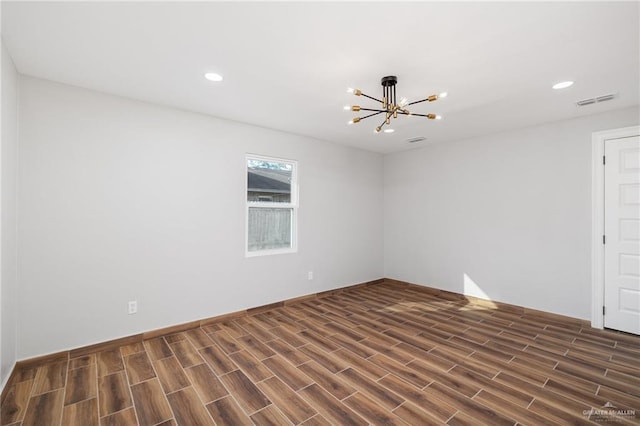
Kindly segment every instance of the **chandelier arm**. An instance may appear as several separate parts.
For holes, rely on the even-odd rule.
[[[378,99],[368,95],[364,93],[361,93],[361,96],[363,96],[373,100],[377,102],[382,103],[382,101]]]
[[[364,120],[365,119],[382,113],[386,111],[378,111],[380,112],[376,112],[365,116],[360,118],[360,120]]]
[[[398,113],[405,115],[416,116],[425,117],[429,118],[429,114],[423,114],[413,113],[409,113],[409,114],[404,112],[398,111]]]
[[[366,108],[362,108],[361,106],[360,111],[374,111],[380,113],[387,112],[387,110],[376,109]]]
[[[424,99],[408,103],[406,106],[412,105],[415,104],[424,102],[430,100],[427,98],[425,99]]]

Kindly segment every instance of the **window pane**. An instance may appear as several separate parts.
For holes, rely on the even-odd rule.
[[[274,202],[291,203],[291,186],[293,165],[285,162],[268,161],[252,159],[247,159],[248,183],[247,201],[252,202]]]
[[[248,250],[251,251],[270,249],[291,248],[292,209],[252,207],[250,207],[248,218]]]

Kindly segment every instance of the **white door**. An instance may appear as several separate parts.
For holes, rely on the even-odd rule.
[[[604,302],[605,310],[604,323],[605,327],[640,335],[640,136],[624,138],[608,140],[605,143],[604,202],[604,212],[605,220],[604,271],[605,283]]]

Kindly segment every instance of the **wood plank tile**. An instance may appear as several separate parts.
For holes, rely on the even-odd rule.
[[[125,357],[124,361],[129,381],[131,385],[156,377],[156,375],[146,352],[140,352]]]
[[[239,337],[245,335],[249,334],[248,331],[243,328],[236,321],[231,320],[227,321],[224,321],[217,324],[219,326],[218,329],[211,331],[210,329],[209,332],[221,331],[220,330],[227,332],[234,339]]]
[[[313,360],[298,367],[303,372],[312,379],[315,383],[319,385],[337,399],[342,400],[348,396],[356,392],[356,390],[353,386],[349,385],[347,381],[341,379],[338,375],[334,374],[323,368]]]
[[[107,416],[100,418],[100,425],[103,426],[133,426],[138,425],[135,412],[133,408],[128,408],[126,409]]]
[[[298,424],[314,416],[317,412],[308,404],[277,377],[272,377],[258,384],[258,386],[263,392],[283,413],[293,424]]]
[[[120,351],[122,356],[124,357],[137,353],[146,351],[143,342],[135,342],[130,344],[123,346],[120,347]]]
[[[77,403],[65,406],[63,410],[62,425],[67,426],[99,426],[98,410],[97,405],[97,401],[96,397],[91,399],[85,400]]]
[[[399,418],[383,408],[374,400],[359,392],[357,392],[344,400],[344,403],[372,424],[384,424],[392,425],[408,424]]]
[[[186,336],[191,342],[196,349],[201,349],[205,347],[210,346],[214,344],[213,342],[202,329],[198,328],[193,329],[183,332]]]
[[[211,346],[200,350],[199,353],[204,359],[208,365],[212,368],[215,373],[219,375],[225,374],[234,370],[238,368],[235,364],[219,347],[215,346]]]
[[[124,371],[101,377],[98,380],[99,410],[100,416],[103,417],[132,406],[129,389]]]
[[[106,350],[108,351],[99,352],[97,355],[98,375],[103,376],[115,373],[124,370],[124,365],[121,354],[119,349]]]
[[[256,386],[253,382],[249,379],[239,369],[220,377],[226,388],[235,398],[246,413],[252,413],[270,404],[271,402]]]
[[[157,338],[151,339],[144,342],[147,352],[151,361],[155,361],[169,357],[173,355],[172,351],[168,344],[162,336]]]
[[[304,330],[298,333],[298,335],[301,339],[312,343],[326,352],[331,352],[336,350],[340,348],[339,344],[334,343],[327,339],[324,335],[308,330]]]
[[[215,401],[207,405],[207,408],[216,425],[233,426],[251,426],[254,424],[248,416],[244,413],[231,396],[225,397]]]
[[[424,391],[427,395],[447,403],[455,407],[474,418],[477,422],[494,425],[513,425],[516,423],[514,420],[497,413],[493,410],[486,407],[441,384],[434,382],[429,385]]]
[[[271,405],[255,413],[250,416],[253,422],[257,425],[269,425],[276,426],[289,425],[293,425],[275,406]]]
[[[16,422],[22,421],[30,398],[34,380],[29,380],[18,382],[10,386],[6,394],[5,398],[0,408],[0,419],[2,424],[10,424]]]
[[[366,346],[359,344],[358,342],[339,334],[335,335],[331,336],[328,338],[339,345],[339,346],[348,350],[363,358],[367,358],[373,355],[377,352]]]
[[[501,383],[487,378],[461,366],[457,366],[450,370],[450,375],[466,380],[467,384],[472,384],[475,391],[470,395],[450,386],[454,389],[470,397],[474,395],[482,388],[500,397],[505,399],[514,404],[526,408],[532,402],[533,398],[530,394],[512,388]],[[438,378],[438,383],[447,384]]]
[[[43,365],[38,368],[32,393],[34,395],[49,392],[56,389],[62,388],[65,386],[68,362],[66,361]]]
[[[242,336],[237,339],[238,343],[239,341],[245,349],[258,359],[261,360],[275,355],[275,352],[262,342],[251,335]]]
[[[245,350],[233,353],[229,356],[252,381],[258,382],[270,377],[274,374],[257,359],[250,353]]]
[[[290,345],[297,347],[302,346],[308,342],[306,340],[299,337],[293,332],[282,326],[271,328],[271,333],[286,342]]]
[[[58,389],[46,393],[42,393],[31,397],[25,413],[22,425],[25,426],[60,425],[63,409],[64,389]]]
[[[305,354],[297,350],[284,341],[280,339],[275,339],[266,343],[269,347],[281,356],[294,365],[297,366],[312,359]]]
[[[69,370],[84,367],[91,365],[96,364],[96,354],[90,354],[84,356],[73,358],[69,360]]]
[[[350,367],[337,374],[339,377],[357,389],[362,393],[374,399],[380,405],[390,411],[394,409],[402,403],[404,399],[375,382]]]
[[[210,368],[205,364],[200,364],[184,370],[191,380],[196,391],[205,405],[212,401],[213,401],[228,395],[228,393],[226,389]]]
[[[200,356],[198,352],[188,340],[184,339],[185,340],[180,340],[170,344],[170,346],[179,362],[183,368],[186,368],[203,363],[204,359]]]
[[[507,417],[513,418],[521,424],[544,425],[553,426],[557,423],[511,402],[485,390],[481,390],[473,399],[487,407],[497,411]]]
[[[37,371],[41,364],[36,365],[29,365],[24,367],[18,368],[18,366],[15,368],[11,378],[11,384],[13,384],[24,381],[28,380],[35,379]]]
[[[330,353],[326,352],[320,348],[312,344],[308,344],[298,349],[317,362],[322,366],[327,369],[333,373],[336,373],[346,368],[349,365],[344,361]]]
[[[254,322],[254,317],[248,317],[249,320],[246,323],[242,324],[242,328],[248,331],[248,335],[252,336],[258,340],[264,343],[274,339],[276,337],[261,326]]]
[[[162,390],[158,379],[154,379],[143,382],[131,386],[131,390],[139,422],[143,424],[154,425],[170,419],[174,416],[173,415]]]
[[[239,345],[236,340],[232,338],[229,334],[223,331],[217,331],[217,332],[209,334],[209,336],[215,343],[219,345],[226,354],[230,354],[238,351],[242,349]]]
[[[430,378],[426,377],[410,368],[403,365],[384,355],[376,355],[368,359],[374,364],[383,368],[399,377],[420,388],[424,387],[433,381]]]
[[[420,407],[431,416],[437,419],[441,422],[446,422],[458,409],[443,401],[434,400],[412,385],[390,373],[378,382],[379,383],[405,399],[414,403]]]
[[[65,399],[64,404],[67,405],[74,404],[78,402],[97,397],[97,374],[95,365],[88,365],[88,366],[75,369],[69,371],[66,387]]]
[[[373,379],[376,380],[388,374],[388,371],[382,368],[377,366],[371,362],[345,349],[341,349],[334,353],[338,358],[344,360],[350,367],[354,368],[360,372]]]
[[[326,419],[333,424],[340,425],[366,425],[369,423],[349,408],[342,404],[316,384],[312,384],[298,393],[309,402],[313,404],[314,408]]]
[[[312,383],[312,380],[295,367],[279,356],[277,355],[263,361],[263,364],[269,368],[269,369],[292,389],[296,391]]]
[[[402,405],[393,410],[393,413],[407,423],[411,425],[423,425],[432,426],[441,425],[442,421],[433,417],[426,411],[411,402],[405,401]]]
[[[301,426],[333,426],[331,423],[319,414],[317,414],[317,415],[309,419],[302,423],[301,422]]]
[[[167,395],[167,398],[174,414],[176,422],[180,425],[196,425],[201,426],[214,425],[213,420],[198,397],[195,390],[189,387]]]
[[[177,360],[174,356],[161,359],[153,363],[156,372],[163,389],[166,394],[188,387],[192,384],[184,373],[182,368]]]

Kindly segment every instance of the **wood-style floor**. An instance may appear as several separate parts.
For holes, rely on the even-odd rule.
[[[602,410],[606,403],[613,404],[622,424],[637,424],[640,420],[640,337],[592,329],[584,322],[503,305],[493,308],[490,303],[469,300],[454,294],[386,282],[267,311],[89,355],[17,371],[1,410],[3,425],[208,425],[213,424],[256,425],[463,424],[513,425],[600,424],[606,418],[588,417],[591,409]]]

